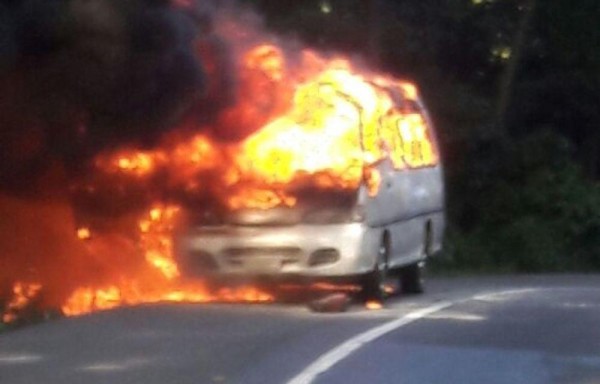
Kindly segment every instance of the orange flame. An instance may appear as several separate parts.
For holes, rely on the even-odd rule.
[[[37,283],[16,282],[12,289],[13,293],[12,300],[8,304],[2,317],[2,322],[9,323],[14,321],[17,319],[19,311],[27,307],[31,300],[38,294],[42,287],[42,284]]]
[[[143,177],[151,174],[162,161],[164,161],[164,155],[159,151],[155,152],[133,151],[122,151],[120,152],[114,153],[109,156],[101,156],[96,159],[96,166],[107,173],[118,174],[118,173]]]
[[[62,306],[62,312],[68,316],[80,315],[96,311],[109,309],[124,305],[132,305],[142,303],[169,302],[207,302],[222,301],[237,302],[241,301],[254,302],[266,302],[274,300],[272,295],[250,286],[235,288],[224,288],[215,292],[210,292],[201,282],[185,283],[179,280],[180,272],[178,266],[174,259],[172,242],[174,226],[180,212],[180,207],[156,204],[139,220],[137,229],[139,237],[139,245],[146,261],[141,271],[136,275],[100,288],[86,287],[81,287],[75,290]],[[36,289],[42,287],[38,285]]]
[[[124,228],[114,230],[135,243],[139,263],[127,262],[128,270],[112,264],[107,267],[110,277],[103,276],[93,283],[87,282],[78,286],[62,304],[65,315],[77,315],[119,306],[147,302],[170,301],[208,302],[220,300],[261,302],[273,300],[273,296],[254,287],[210,291],[202,282],[185,282],[173,252],[173,233],[185,202],[199,200],[231,210],[250,208],[268,209],[279,206],[295,206],[299,200],[298,190],[309,188],[332,191],[354,191],[364,184],[372,197],[378,193],[381,176],[376,166],[381,159],[389,158],[396,169],[437,165],[438,156],[428,123],[419,106],[417,89],[413,84],[362,70],[345,58],[327,59],[308,49],[292,57],[274,44],[259,43],[240,52],[238,95],[236,104],[225,107],[208,126],[188,120],[178,129],[165,136],[156,148],[123,147],[101,153],[94,159],[89,177],[78,189],[88,194],[104,193],[118,187],[113,199],[120,199],[130,188],[134,194],[125,205],[137,202],[146,209]],[[75,235],[84,242],[92,260],[100,259],[112,240],[102,231],[115,226],[107,225],[100,229],[89,223],[75,230]],[[16,314],[43,288],[38,283],[16,283],[12,297],[2,321],[14,321]],[[222,141],[215,132],[245,132],[238,141]],[[245,34],[233,28],[231,32],[242,39]],[[378,303],[369,303],[367,307],[377,307]]]
[[[166,279],[172,280],[180,275],[179,269],[173,258],[173,246],[171,234],[173,230],[173,222],[180,208],[174,206],[166,207],[155,206],[149,211],[149,217],[140,221],[139,228],[141,234],[140,243],[145,252],[145,258],[147,262],[155,268],[159,270]]]
[[[438,157],[432,140],[430,128],[417,105],[417,91],[414,84],[359,71],[347,59],[324,60],[312,51],[305,51],[299,68],[286,67],[282,52],[275,46],[261,44],[244,54],[242,72],[253,73],[243,78],[241,87],[254,89],[258,99],[265,88],[267,93],[280,90],[282,100],[288,95],[288,90],[276,85],[285,77],[288,83],[295,84],[294,91],[289,93],[290,102],[288,108],[266,109],[261,118],[257,118],[257,105],[242,102],[237,109],[229,109],[222,114],[242,113],[237,118],[242,122],[270,119],[240,143],[222,143],[207,135],[183,136],[155,151],[122,150],[101,156],[95,165],[102,171],[108,173],[118,172],[137,176],[148,175],[160,168],[166,171],[174,188],[190,193],[206,192],[212,188],[216,199],[230,209],[255,208],[271,208],[278,205],[293,206],[298,200],[292,191],[295,185],[308,183],[320,189],[356,189],[364,180],[371,195],[378,193],[380,175],[371,166],[387,155],[397,169],[437,165]],[[272,105],[274,100],[268,99],[264,105]]]
[[[379,310],[383,309],[383,305],[380,301],[370,300],[365,303],[365,308],[369,310]]]
[[[82,240],[86,240],[91,238],[91,232],[89,228],[85,227],[82,227],[77,229],[77,237]]]

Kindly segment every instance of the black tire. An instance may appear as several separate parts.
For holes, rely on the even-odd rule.
[[[425,228],[425,234],[423,244],[423,251],[424,259],[421,261],[407,266],[400,269],[400,285],[403,293],[414,294],[422,294],[425,290],[425,282],[424,275],[427,258],[432,254],[432,232],[430,223],[428,223]]]
[[[414,294],[419,294],[425,292],[425,281],[424,277],[425,261],[418,262],[405,267],[400,270],[400,277],[401,289],[403,293]]]
[[[380,302],[386,299],[386,293],[384,287],[388,272],[389,241],[385,237],[379,248],[374,266],[372,271],[366,275],[364,277],[362,284],[362,293],[365,301],[375,300]]]

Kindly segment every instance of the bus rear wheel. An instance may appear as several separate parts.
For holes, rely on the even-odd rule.
[[[407,266],[400,269],[400,286],[403,293],[414,294],[419,294],[425,292],[425,281],[424,276],[426,261],[432,254],[432,243],[433,239],[431,222],[428,222],[425,227],[424,232],[423,247],[422,251],[423,255],[423,260]]]
[[[425,292],[425,281],[424,276],[425,264],[425,260],[417,263],[409,265],[405,267],[400,270],[400,281],[401,289],[403,293],[414,294],[419,294]]]

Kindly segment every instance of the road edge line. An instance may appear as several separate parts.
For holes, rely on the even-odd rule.
[[[311,384],[321,373],[325,372],[364,345],[390,332],[437,312],[441,311],[457,304],[466,302],[472,300],[485,300],[498,295],[528,293],[539,290],[531,287],[529,288],[521,288],[498,291],[490,291],[474,295],[464,298],[452,301],[445,300],[429,306],[409,313],[401,317],[370,329],[355,336],[338,345],[319,357],[298,374],[288,381],[286,384]]]
[[[287,384],[307,384],[312,382],[320,374],[326,371],[364,345],[392,331],[456,304],[457,302],[443,301],[436,304],[407,314],[402,317],[398,318],[366,331],[351,338],[322,355],[297,375],[288,381]]]

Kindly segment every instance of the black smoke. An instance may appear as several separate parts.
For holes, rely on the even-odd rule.
[[[207,20],[206,15],[198,17],[202,9],[198,3],[187,7],[173,5],[170,1],[156,0],[0,0],[0,190],[22,189],[52,161],[60,161],[67,167],[84,162],[99,150],[127,141],[134,141],[142,145],[151,145],[164,130],[174,125],[193,103],[206,97],[207,78],[196,50],[197,40],[203,38],[203,20]]]

